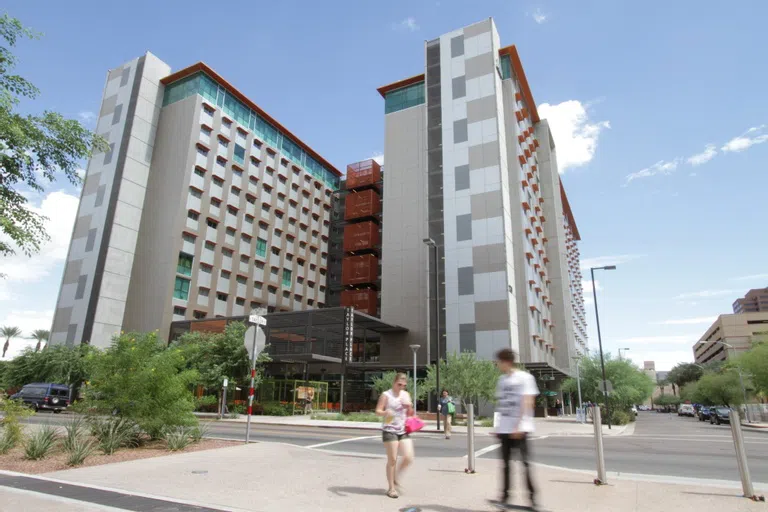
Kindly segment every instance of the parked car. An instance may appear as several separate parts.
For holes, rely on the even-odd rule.
[[[713,424],[719,425],[723,423],[730,423],[730,410],[726,407],[711,407],[710,410],[710,423]]]
[[[695,415],[695,410],[692,404],[681,404],[678,409],[678,416],[685,416],[694,417]]]
[[[699,421],[709,421],[710,419],[710,407],[706,406],[701,406],[699,409],[698,413],[698,417]]]
[[[49,383],[34,383],[25,385],[18,393],[11,396],[10,399],[19,400],[32,407],[37,411],[42,410],[51,410],[55,413],[59,413],[67,408],[69,404],[69,388],[65,385]]]

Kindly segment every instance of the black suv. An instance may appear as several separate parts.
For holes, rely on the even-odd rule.
[[[701,406],[698,412],[698,417],[699,421],[709,421],[710,419],[710,407],[706,406]]]
[[[722,423],[730,423],[730,410],[725,407],[710,407],[710,423],[713,424],[719,425]]]
[[[36,411],[43,410],[51,410],[55,413],[59,413],[69,405],[69,389],[66,385],[46,383],[33,383],[24,386],[19,392],[9,397],[14,400],[19,400],[28,405],[32,406]]]

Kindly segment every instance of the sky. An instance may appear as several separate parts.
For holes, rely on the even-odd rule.
[[[731,303],[751,288],[768,286],[765,191],[768,187],[768,103],[765,98],[768,67],[764,66],[764,20],[768,18],[768,3],[751,2],[738,9],[725,9],[716,1],[682,1],[663,4],[603,1],[440,1],[228,2],[220,7],[198,1],[81,2],[10,2],[7,12],[44,36],[17,45],[18,72],[41,88],[40,98],[22,105],[24,112],[56,111],[94,127],[107,71],[149,50],[177,70],[203,60],[337,167],[383,153],[384,105],[375,88],[423,72],[423,41],[492,16],[504,45],[516,44],[541,117],[550,120],[562,176],[582,239],[583,267],[617,264],[617,271],[597,271],[597,292],[604,349],[614,355],[620,347],[637,364],[653,359],[660,371],[692,358],[692,345],[718,315],[732,312]],[[49,217],[50,240],[37,256],[0,259],[0,272],[9,276],[0,282],[0,325],[17,325],[27,335],[34,329],[50,327],[80,191],[64,182],[49,183],[44,194],[31,196],[31,206]],[[588,297],[590,348],[597,348],[593,301]],[[16,338],[8,355],[13,356],[31,342]]]

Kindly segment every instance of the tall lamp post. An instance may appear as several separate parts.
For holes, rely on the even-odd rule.
[[[615,270],[617,266],[613,265],[590,268],[591,279],[592,283],[594,303],[595,306],[596,322],[598,337],[603,384],[603,389],[606,402],[606,416],[608,427],[611,430],[610,411],[608,397],[607,381],[606,376],[600,326],[596,291],[594,273],[595,270]]]
[[[413,403],[414,413],[416,412],[417,392],[417,352],[421,346],[417,344],[413,344],[409,346],[413,352]]]
[[[435,241],[429,237],[422,240],[427,246],[434,250],[434,267],[435,277],[434,281],[435,291],[435,314],[436,320],[435,322],[437,362],[436,367],[436,394],[439,398],[441,392],[440,383],[441,344],[440,323],[440,299],[439,276],[439,249]],[[438,411],[436,421],[437,430],[440,430],[440,411]],[[429,315],[429,308],[426,313]],[[432,361],[427,362],[431,364]]]
[[[619,360],[623,359],[622,358],[622,351],[627,352],[625,351],[630,351],[630,348],[619,348],[618,350]]]
[[[745,418],[747,421],[747,423],[751,423],[748,405],[747,402],[747,397],[746,390],[744,385],[742,372],[740,368],[738,368],[739,379],[744,401],[745,413]],[[735,354],[735,347],[729,344],[722,341],[717,341],[713,344],[719,344],[730,350]]]
[[[581,392],[580,371],[580,363],[581,357],[572,357],[572,359],[576,361],[577,384],[579,407],[580,411],[582,408],[582,396]]]

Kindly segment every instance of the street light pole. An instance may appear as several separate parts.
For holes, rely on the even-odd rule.
[[[591,277],[596,318],[600,356],[602,374],[603,384],[603,388],[606,404],[606,416],[608,427],[611,430],[610,408],[609,404],[606,374],[605,368],[600,326],[596,290],[594,275],[594,270],[615,270],[617,266],[613,265],[600,267],[590,268]]]
[[[435,393],[438,398],[441,396],[440,379],[441,347],[440,320],[440,300],[439,277],[439,249],[435,241],[431,238],[427,238],[422,240],[427,246],[434,249],[435,295],[435,314],[436,320],[435,324],[437,361],[436,366],[436,388]],[[436,420],[436,425],[438,432],[440,429],[440,415],[441,411],[437,411]],[[428,360],[428,364],[432,362]]]
[[[417,344],[409,345],[413,352],[413,404],[414,414],[416,413],[417,391],[417,377],[416,373],[417,369],[417,352],[421,346]]]
[[[630,348],[619,348],[618,350],[619,360],[622,360],[622,350],[626,352],[626,351],[630,351]]]
[[[580,357],[573,357],[574,360],[576,360],[577,385],[579,405],[579,408],[581,411],[582,407],[582,396],[581,392],[580,373]]]

